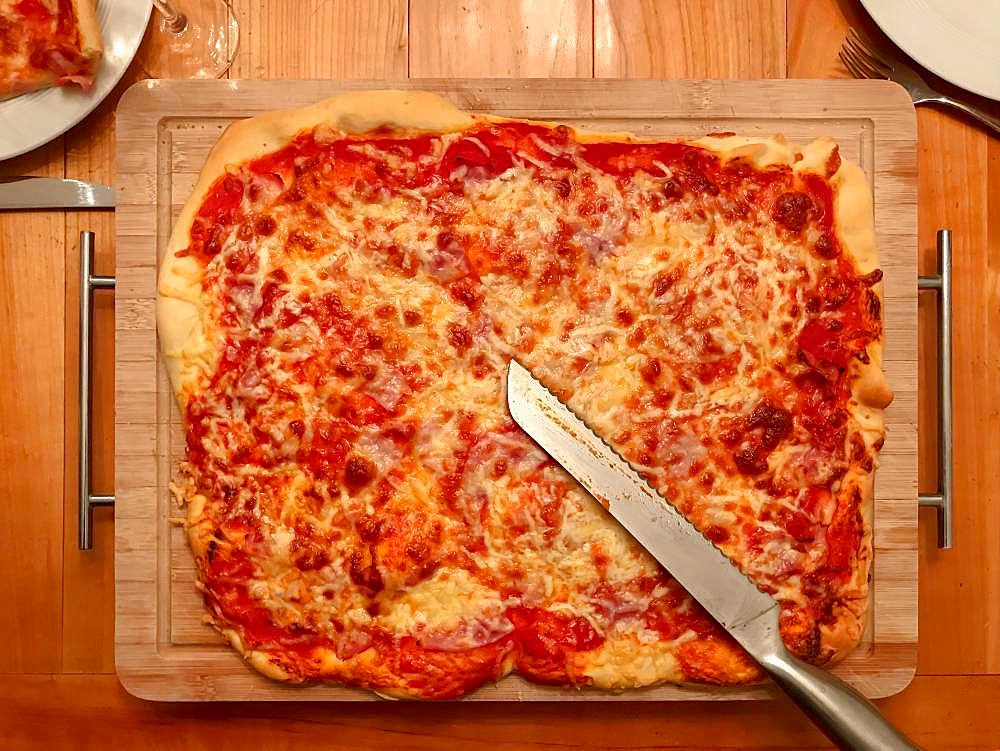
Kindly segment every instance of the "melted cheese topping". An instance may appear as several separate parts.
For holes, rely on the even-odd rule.
[[[856,324],[873,296],[835,245],[823,194],[782,166],[759,172],[692,147],[670,144],[607,154],[543,127],[489,126],[466,132],[402,141],[304,137],[270,161],[233,168],[217,185],[196,220],[190,252],[204,262],[207,367],[186,385],[190,488],[211,498],[204,513],[214,530],[212,557],[198,561],[206,594],[220,625],[240,629],[243,644],[285,655],[283,666],[299,679],[326,677],[420,693],[399,654],[491,656],[488,670],[475,661],[458,693],[513,668],[539,680],[620,688],[673,680],[746,681],[758,675],[744,654],[611,517],[509,420],[503,390],[506,365],[515,356],[581,415],[785,608],[787,621],[812,634],[836,600],[861,544],[856,499],[840,492],[840,478],[852,463],[874,461],[844,409],[849,360],[878,335],[877,313]],[[336,670],[288,657],[302,642],[337,652]]]

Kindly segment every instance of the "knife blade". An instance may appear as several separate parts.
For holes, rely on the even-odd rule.
[[[764,651],[777,641],[777,602],[759,589],[713,544],[652,488],[630,465],[524,368],[512,360],[508,372],[508,403],[513,419],[619,521],[723,627],[730,631],[751,654]]]
[[[116,201],[115,191],[109,186],[71,179],[40,177],[0,177],[0,209],[43,209],[62,208],[69,209],[114,208]]]
[[[786,649],[779,633],[779,603],[762,591],[645,480],[637,471],[525,368],[512,359],[508,369],[506,386],[508,407],[515,422],[590,493],[701,605],[710,613],[834,742],[844,749],[917,749],[876,710],[863,696],[831,674],[799,660]]]

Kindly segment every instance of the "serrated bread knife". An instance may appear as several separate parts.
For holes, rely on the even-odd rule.
[[[512,360],[507,373],[507,402],[514,421],[609,511],[612,516],[718,621],[833,742],[843,749],[881,751],[918,748],[889,723],[867,699],[833,675],[799,660],[785,648],[779,632],[779,605],[772,597],[758,589],[723,553],[665,500],[619,455],[522,366]]]

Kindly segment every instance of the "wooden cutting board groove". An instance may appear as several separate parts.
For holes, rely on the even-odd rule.
[[[877,478],[872,604],[863,642],[835,671],[872,698],[901,691],[915,672],[917,628],[917,544],[916,137],[913,107],[901,88],[883,81],[675,81],[428,79],[392,83],[367,81],[146,81],[132,87],[120,101],[117,120],[116,463],[116,662],[120,679],[132,694],[156,700],[359,700],[374,698],[369,692],[330,685],[294,687],[272,682],[253,671],[202,622],[203,606],[195,590],[193,562],[181,530],[170,521],[183,515],[169,493],[169,483],[185,444],[157,346],[154,311],[157,264],[164,254],[171,227],[211,146],[229,122],[271,110],[302,106],[343,91],[376,88],[418,88],[440,92],[465,110],[556,120],[604,131],[623,130],[650,137],[678,138],[720,131],[765,135],[780,134],[802,143],[822,134],[835,137],[844,155],[862,164],[874,186],[877,241],[885,277],[886,373],[897,398],[887,413],[888,435]],[[748,699],[772,697],[774,688],[659,687],[620,694],[542,687],[512,675],[471,695],[471,700],[647,700]]]

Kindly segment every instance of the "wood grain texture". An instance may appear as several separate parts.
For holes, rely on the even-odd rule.
[[[921,643],[919,665],[927,673],[995,673],[1000,671],[1000,518],[996,511],[1000,498],[1000,444],[992,438],[1000,434],[1000,357],[995,341],[1000,324],[998,269],[1000,242],[997,219],[1000,190],[1000,144],[978,129],[937,111],[923,110],[919,117],[922,206],[919,237],[921,268],[930,273],[936,269],[934,235],[938,227],[954,228],[953,361],[956,365],[954,403],[956,426],[954,439],[955,549],[941,552],[934,547],[934,515],[927,511],[921,541]],[[929,296],[921,301],[921,393],[933,395],[937,378],[935,357],[935,297]],[[937,483],[934,446],[922,453],[922,486],[931,490]],[[934,430],[936,399],[928,399],[920,414],[921,424]]]
[[[370,699],[366,692],[331,686],[296,688],[273,683],[247,669],[202,621],[203,608],[195,592],[193,564],[182,533],[168,522],[182,514],[167,489],[173,469],[183,454],[183,436],[157,350],[153,319],[156,268],[173,223],[220,129],[235,117],[310,103],[345,89],[377,86],[371,82],[243,82],[238,101],[224,82],[162,82],[134,87],[122,101],[118,115],[118,373],[116,389],[117,475],[117,669],[126,686],[140,697],[166,699]],[[898,692],[913,674],[915,649],[915,387],[915,154],[913,109],[899,88],[883,82],[802,83],[798,82],[635,82],[427,79],[390,85],[418,86],[442,93],[466,109],[559,120],[597,130],[630,130],[651,137],[683,137],[721,130],[768,134],[781,130],[794,142],[828,134],[837,138],[846,157],[859,161],[869,172],[875,186],[878,235],[885,279],[886,373],[898,399],[886,413],[889,436],[882,457],[876,505],[872,621],[865,641],[836,671],[872,696]],[[595,692],[559,691],[513,677],[474,693],[474,699],[634,699],[757,698],[769,695],[769,689],[685,689],[669,686],[613,697]]]
[[[115,266],[114,221],[113,212],[66,213],[64,244],[66,251],[65,377],[64,381],[65,439],[63,566],[63,632],[73,636],[62,640],[62,671],[67,672],[113,672],[114,600],[113,576],[109,576],[109,564],[113,565],[114,517],[112,508],[94,510],[94,550],[85,552],[77,550],[77,424],[79,391],[78,364],[80,234],[84,229],[96,233],[95,273],[113,275]],[[114,296],[108,290],[94,296],[92,339],[92,490],[97,493],[114,493]],[[108,101],[65,138],[67,176],[110,185],[114,174],[113,108]]]
[[[851,78],[850,74],[839,60],[837,53],[850,25],[858,26],[859,16],[865,13],[854,3],[849,3],[844,7],[833,0],[817,2],[808,0],[788,0],[786,12],[787,20],[787,75],[791,78]],[[817,29],[822,29],[823,33],[817,33]]]
[[[63,413],[62,404],[64,284],[63,236],[65,220],[61,212],[0,213],[0,385],[0,519],[0,633],[0,673],[59,671],[62,654],[52,646],[62,644],[62,541]],[[63,177],[62,138],[46,147],[0,165],[0,175],[30,174]]]
[[[232,4],[243,29],[237,55],[229,78],[295,78],[350,77],[405,77],[407,73],[407,0],[367,0],[363,2],[348,0],[237,0]]]
[[[454,76],[475,77],[589,77],[592,73],[592,3],[588,0],[551,0],[547,2],[498,2],[494,0],[412,0],[410,4],[410,77]]]
[[[893,44],[874,23],[860,4],[854,0],[786,0],[787,46],[787,78],[852,78],[851,74],[839,59],[838,53],[849,28],[854,28],[880,47],[895,49]],[[896,54],[905,57],[897,48]]]
[[[594,75],[598,77],[619,78],[782,78],[785,73],[785,4],[783,0],[595,0]]]
[[[112,676],[40,676],[0,684],[0,745],[7,751],[86,749],[245,751],[248,747],[275,751],[383,749],[487,751],[529,749],[631,749],[635,750],[783,748],[805,750],[831,747],[787,699],[765,705],[743,702],[728,703],[590,704],[583,713],[578,705],[442,704],[387,703],[345,706],[300,703],[238,704],[153,704],[130,697]],[[902,695],[878,702],[878,707],[924,748],[961,750],[995,748],[1000,740],[1000,715],[986,710],[1000,693],[1000,676],[982,677],[918,677]],[[5,711],[23,719],[17,726],[1,722]]]

